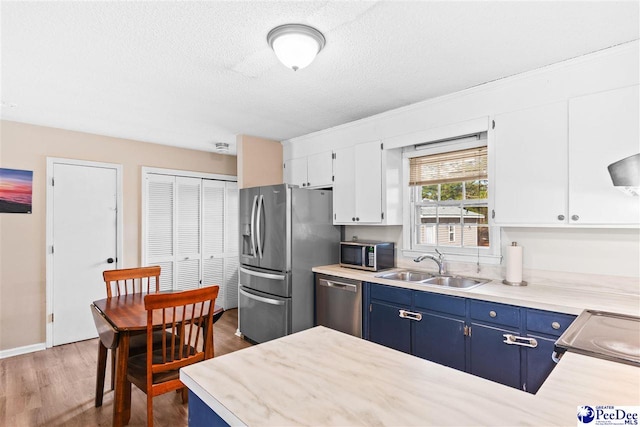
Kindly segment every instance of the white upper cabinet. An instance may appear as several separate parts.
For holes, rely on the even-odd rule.
[[[607,169],[609,164],[635,154],[640,150],[638,85],[569,99],[570,100],[495,116],[494,143],[495,184],[494,221],[499,225],[619,226],[636,225],[640,222],[640,199],[625,194],[614,187]]]
[[[495,173],[493,181],[495,185],[494,220],[496,224],[540,225],[564,223],[566,218],[567,188],[567,110],[566,101],[498,115],[495,118],[494,140],[495,146]]]
[[[333,185],[332,179],[333,175],[332,160],[332,151],[327,151],[321,153],[299,158],[291,159],[285,162],[285,182],[289,184],[295,185],[306,188],[320,188],[329,187]]]
[[[335,151],[334,168],[335,177],[333,189],[334,224],[346,224],[350,225],[363,224],[392,225],[401,223],[402,219],[400,183],[401,179],[401,155],[400,150],[383,150],[380,141],[372,141]]]
[[[640,152],[639,117],[639,86],[623,88],[570,99],[569,106],[569,222],[579,224],[610,224],[614,225],[635,224],[640,223],[640,198],[627,195],[614,187],[607,168],[609,164]]]

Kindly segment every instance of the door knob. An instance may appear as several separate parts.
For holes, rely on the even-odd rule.
[[[114,263],[115,259],[114,261],[114,258],[108,258],[107,261],[107,263],[112,264],[110,263]]]

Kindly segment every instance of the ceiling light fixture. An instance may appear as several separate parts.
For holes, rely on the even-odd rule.
[[[229,145],[228,143],[220,142],[216,142],[215,144],[215,148],[216,152],[221,153],[227,153],[229,150]]]
[[[307,25],[297,24],[285,24],[272,29],[267,36],[267,40],[270,46],[274,51],[279,60],[286,66],[296,71],[309,65],[323,48],[325,44],[325,39],[322,33],[316,29]]]

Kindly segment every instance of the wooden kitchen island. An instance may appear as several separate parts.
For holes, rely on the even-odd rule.
[[[271,426],[300,425],[346,426],[395,425],[412,426],[473,425],[577,425],[577,407],[584,405],[640,405],[640,368],[571,353],[566,353],[537,394],[533,395],[323,327],[316,327],[311,329],[193,365],[181,370],[181,379],[191,391],[189,420],[191,426],[205,425],[225,425]]]

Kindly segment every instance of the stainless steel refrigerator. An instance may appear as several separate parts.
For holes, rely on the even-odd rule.
[[[332,192],[328,190],[307,190],[284,184],[269,186],[240,189],[240,219],[239,332],[250,340],[259,343],[312,327],[314,316],[314,282],[311,267],[338,263],[341,232],[339,226],[332,225]]]

